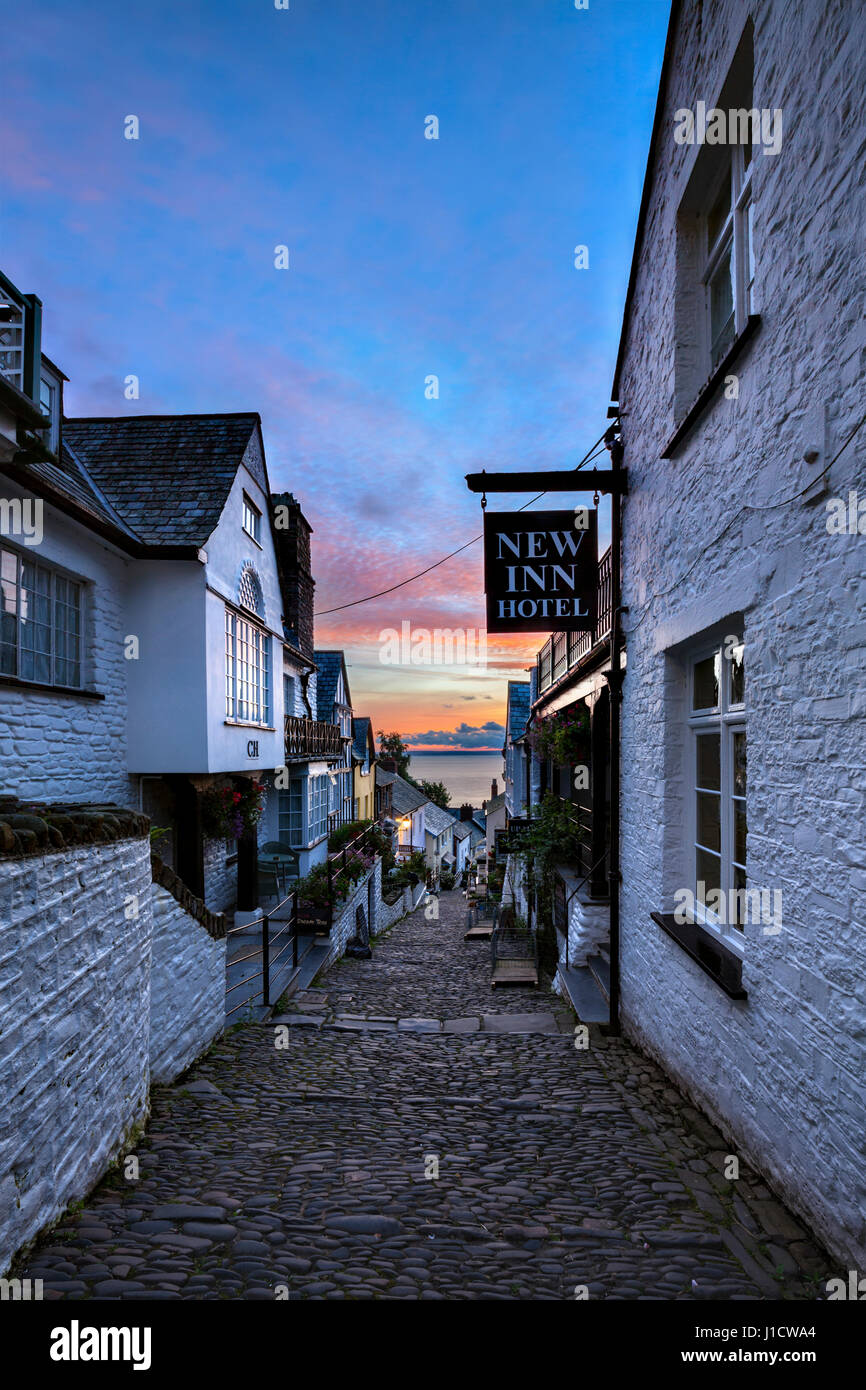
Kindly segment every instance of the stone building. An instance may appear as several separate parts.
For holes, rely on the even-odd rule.
[[[866,11],[847,0],[807,3],[684,0],[673,7],[643,193],[615,379],[629,489],[623,508],[623,596],[628,653],[622,718],[621,1015],[625,1031],[655,1056],[730,1137],[731,1151],[752,1161],[840,1256],[862,1265],[866,1255],[866,1186],[862,1149],[866,1120],[866,958],[864,792],[866,689],[866,540],[837,517],[865,482],[863,417],[864,326],[862,256]]]

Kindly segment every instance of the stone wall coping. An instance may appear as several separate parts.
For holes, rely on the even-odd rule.
[[[110,803],[93,803],[71,802],[42,803],[7,795],[0,796],[0,859],[13,859],[60,851],[75,846],[109,843],[126,839],[144,838],[149,834],[150,822],[142,813]]]
[[[225,939],[227,928],[225,915],[212,912],[201,900],[190,891],[173,869],[166,865],[156,853],[151,851],[151,860],[152,880],[166,890],[184,910],[200,924],[214,940]]]

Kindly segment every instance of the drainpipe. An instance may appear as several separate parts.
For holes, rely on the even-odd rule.
[[[610,944],[611,969],[609,1005],[610,1017],[608,1032],[615,1036],[620,1034],[620,900],[621,875],[620,870],[620,716],[622,696],[621,645],[621,496],[616,489],[611,494],[611,669],[607,676],[610,694],[610,838],[609,860]],[[616,424],[604,439],[610,453],[612,470],[618,474],[622,464],[623,448]]]

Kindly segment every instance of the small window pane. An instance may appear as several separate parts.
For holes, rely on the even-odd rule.
[[[745,287],[745,310],[747,314],[752,313],[753,287],[755,275],[753,230],[753,220],[754,203],[750,200],[743,213],[743,234],[745,243],[743,259],[746,280]]]
[[[734,293],[732,247],[728,246],[709,282],[711,358],[711,367],[716,367],[731,345],[735,336]]]
[[[739,867],[734,867],[735,904],[732,925],[741,931],[744,929],[744,923],[747,912],[745,899],[741,895],[746,891],[746,875],[745,870]]]
[[[703,789],[721,791],[720,737],[718,733],[698,734],[696,738],[697,750],[697,786]]]
[[[708,244],[708,253],[712,251],[719,236],[731,211],[731,176],[729,169],[707,218]]]
[[[742,643],[732,649],[730,663],[730,704],[737,705],[744,703],[744,645]]]
[[[747,825],[746,801],[734,800],[734,858],[741,866],[746,864]]]
[[[721,799],[719,795],[713,793],[697,792],[697,841],[706,848],[720,853],[721,847]]]
[[[720,867],[721,863],[720,856],[698,848],[696,854],[696,895],[699,902],[706,903],[706,896],[711,890],[720,890]]]
[[[736,731],[733,736],[734,786],[733,790],[736,796],[745,796],[747,785],[746,735],[744,731]]]
[[[693,707],[694,710],[716,708],[719,703],[720,652],[713,655],[696,663],[694,669]]]

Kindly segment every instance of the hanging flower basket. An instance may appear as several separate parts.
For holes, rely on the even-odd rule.
[[[541,760],[551,759],[555,765],[568,766],[589,763],[590,751],[590,720],[589,711],[583,701],[562,710],[533,726],[529,735],[530,746]]]
[[[247,831],[254,830],[263,815],[265,792],[264,785],[257,781],[246,781],[242,789],[229,786],[216,786],[208,788],[201,797],[202,822],[205,833],[212,838],[239,839]]]

